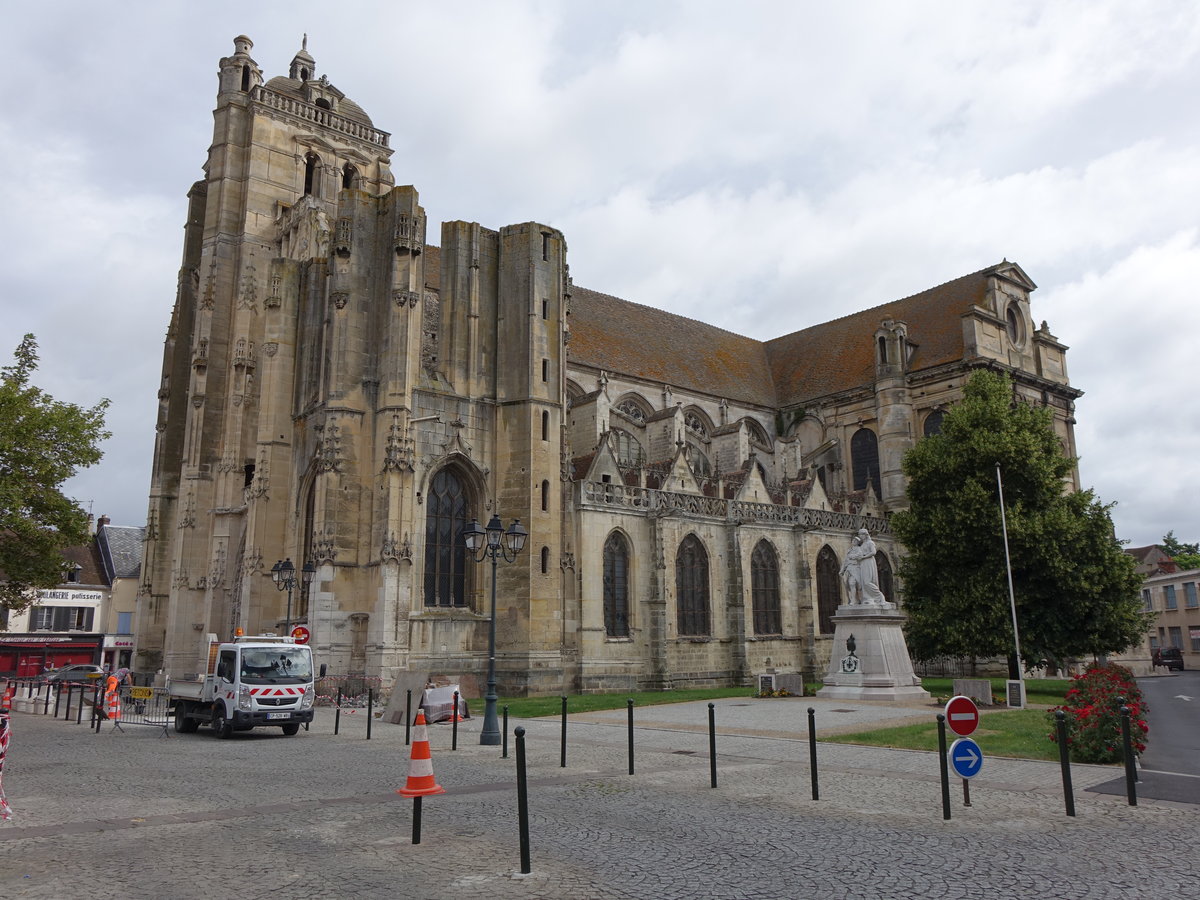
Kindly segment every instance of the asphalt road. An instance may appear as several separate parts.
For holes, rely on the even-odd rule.
[[[1150,728],[1146,751],[1139,757],[1138,780],[1134,787],[1136,798],[1166,800],[1200,805],[1200,672],[1184,671],[1170,675],[1138,679],[1147,707],[1147,722]],[[1127,784],[1123,777],[1098,786],[1094,790],[1126,796]]]

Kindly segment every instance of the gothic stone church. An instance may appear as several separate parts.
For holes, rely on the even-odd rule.
[[[318,661],[334,672],[391,678],[404,671],[476,676],[486,671],[491,569],[466,553],[461,533],[470,520],[520,519],[530,537],[516,561],[497,563],[497,667],[502,694],[740,684],[760,673],[821,673],[830,654],[833,614],[841,601],[840,564],[857,528],[867,526],[877,542],[881,587],[892,601],[900,591],[887,513],[904,502],[903,453],[938,424],[974,367],[1008,371],[1024,401],[1049,406],[1067,452],[1074,454],[1073,403],[1062,344],[1031,316],[1029,276],[1009,261],[853,315],[763,342],[572,284],[563,233],[533,221],[494,229],[463,221],[446,222],[432,244],[416,189],[393,183],[388,136],[300,50],[286,75],[265,80],[245,36],[220,63],[213,139],[202,178],[191,189],[177,297],[166,337],[138,624],[139,669],[191,670],[205,633],[282,631],[289,616],[269,571],[278,559],[316,567],[311,586],[295,590],[289,622],[307,626]]]

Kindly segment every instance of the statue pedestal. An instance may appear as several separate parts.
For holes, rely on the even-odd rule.
[[[915,675],[907,649],[902,628],[905,616],[894,604],[887,603],[880,605],[841,605],[833,617],[835,632],[830,664],[817,697],[831,699],[901,701],[927,701],[932,699],[930,694],[922,688],[920,679]]]

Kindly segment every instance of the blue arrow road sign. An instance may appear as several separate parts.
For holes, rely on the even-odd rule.
[[[983,762],[983,755],[977,743],[969,738],[961,738],[954,741],[948,750],[949,761],[956,774],[965,779],[972,778],[980,772]]]

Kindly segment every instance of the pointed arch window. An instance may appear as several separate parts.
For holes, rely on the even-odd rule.
[[[638,466],[644,462],[644,454],[640,442],[630,433],[623,430],[612,428],[613,447],[617,463],[622,466]]]
[[[877,498],[882,496],[879,465],[878,442],[875,433],[867,428],[860,428],[851,438],[851,456],[853,472],[853,491],[865,490],[869,482]]]
[[[640,425],[645,425],[647,413],[643,405],[631,397],[622,400],[617,404],[616,409],[633,421]]]
[[[782,633],[782,622],[780,598],[778,560],[775,550],[766,539],[759,541],[752,552],[751,563],[752,601],[754,631],[755,635],[774,635]]]
[[[356,188],[358,179],[358,172],[355,166],[347,162],[343,168],[342,175],[342,189],[351,189]]]
[[[425,568],[424,575],[424,602],[426,607],[465,607],[467,603],[466,560],[465,545],[461,535],[467,523],[467,494],[463,482],[452,469],[443,469],[434,476],[426,500]]]
[[[826,544],[817,555],[816,576],[819,633],[829,635],[834,634],[834,625],[832,618],[841,602],[841,589],[839,573],[839,563],[836,553]]]
[[[940,410],[935,410],[926,417],[923,427],[923,433],[926,437],[941,433],[944,416],[944,412]]]
[[[886,601],[895,604],[893,571],[889,559],[883,551],[879,550],[875,555],[878,577],[878,585]]]
[[[614,638],[628,637],[630,635],[628,593],[629,553],[627,541],[618,532],[613,532],[607,540],[604,548],[603,571],[603,604],[606,636]]]
[[[707,553],[696,535],[688,535],[680,545],[676,558],[676,585],[678,634],[682,636],[709,636],[711,632],[709,609],[709,582]]]

